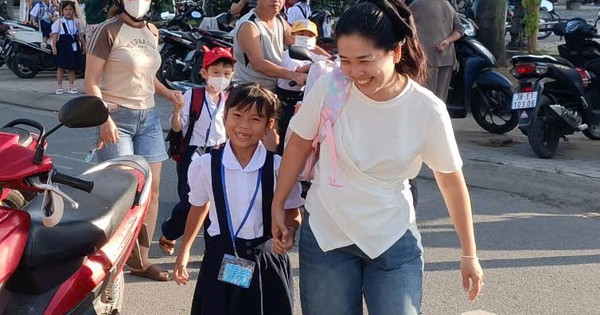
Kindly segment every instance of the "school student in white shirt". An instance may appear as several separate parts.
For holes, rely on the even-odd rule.
[[[171,119],[171,129],[176,132],[182,131],[185,140],[180,158],[177,162],[178,192],[180,200],[172,209],[171,216],[162,223],[161,228],[163,234],[159,241],[159,247],[167,255],[172,255],[174,251],[176,240],[183,235],[188,214],[191,205],[188,200],[188,194],[190,190],[188,183],[188,169],[193,155],[198,149],[201,153],[208,152],[224,143],[227,139],[223,118],[224,114],[224,105],[228,95],[226,89],[229,85],[232,77],[235,60],[230,49],[219,47],[211,49],[204,47],[205,50],[201,75],[207,82],[206,87],[199,87],[188,90],[184,95],[184,101],[183,105],[174,106],[174,110]],[[190,117],[190,109],[194,109],[194,102],[200,111],[197,122],[194,117]]]
[[[206,250],[202,262],[192,304],[191,314],[261,315],[266,314],[291,315],[293,311],[293,278],[291,264],[287,253],[277,254],[272,251],[273,243],[271,233],[271,203],[277,182],[280,157],[266,150],[260,139],[274,127],[274,117],[280,103],[275,94],[254,83],[238,85],[231,90],[225,105],[225,126],[229,139],[223,150],[215,150],[201,156],[195,155],[190,166],[188,175],[190,187],[189,201],[192,205],[186,225],[181,248],[174,269],[174,279],[179,284],[187,284],[189,277],[187,270],[191,247],[203,222],[205,229],[204,237]],[[276,251],[281,252],[291,249],[301,220],[298,208],[303,204],[300,185],[297,181],[291,188],[292,192],[283,204],[285,211],[285,235],[279,242]]]
[[[432,169],[459,237],[462,251],[457,258],[461,263],[461,282],[469,300],[474,301],[483,286],[483,273],[477,257],[472,214],[468,191],[461,171],[462,163],[445,103],[414,81],[423,82],[426,66],[426,58],[418,41],[411,13],[403,2],[398,0],[364,0],[346,9],[335,27],[342,71],[350,82],[341,113],[333,125],[333,146],[329,141],[321,146],[312,184],[306,199],[306,210],[300,237],[300,294],[304,314],[324,314],[331,315],[362,314],[363,296],[370,314],[420,314],[424,261],[420,235],[415,220],[415,212],[408,179],[415,178],[424,162]],[[280,181],[273,200],[273,235],[276,245],[286,231],[284,216],[284,203],[311,150],[312,139],[318,134],[322,107],[333,79],[340,80],[330,74],[318,80],[291,121],[289,128],[293,133],[286,147],[280,171]]]
[[[298,0],[294,5],[287,10],[287,20],[290,25],[293,25],[296,21],[309,19],[312,13],[308,0]]]

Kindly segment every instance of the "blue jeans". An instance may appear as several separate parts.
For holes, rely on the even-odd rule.
[[[159,115],[154,108],[137,110],[119,106],[109,114],[118,129],[120,140],[115,144],[106,144],[97,154],[99,161],[105,161],[114,158],[127,155],[139,155],[145,157],[150,163],[161,162],[168,159]],[[96,132],[99,134],[99,127]]]
[[[370,315],[399,315],[420,314],[424,263],[422,255],[422,249],[416,225],[406,232],[404,236],[377,258],[371,259],[355,245],[324,252],[320,248],[308,223],[308,216],[306,211],[300,234],[299,248],[300,258],[300,295],[303,315],[363,315],[362,299],[363,291],[367,307]]]

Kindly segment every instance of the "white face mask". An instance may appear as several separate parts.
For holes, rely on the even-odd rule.
[[[228,79],[225,77],[215,77],[209,76],[207,82],[208,85],[218,92],[222,92],[228,87],[230,83],[230,79]]]
[[[301,36],[295,36],[295,42],[293,46],[304,47],[310,50],[312,50],[316,48],[316,39],[315,37]]]
[[[127,13],[133,17],[137,19],[143,18],[149,10],[151,5],[151,1],[149,0],[123,0],[124,4],[124,8]]]

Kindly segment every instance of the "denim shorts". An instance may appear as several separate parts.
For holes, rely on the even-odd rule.
[[[149,163],[161,162],[168,159],[159,115],[154,108],[144,109],[131,109],[119,106],[112,110],[110,116],[114,122],[118,129],[120,138],[116,144],[106,144],[102,149],[97,152],[98,161],[105,161],[114,158],[127,155],[140,155],[147,159]],[[99,127],[96,132],[99,136]]]
[[[303,315],[363,315],[363,296],[370,314],[379,315],[416,315],[421,313],[422,286],[424,262],[422,256],[423,252],[419,233],[415,224],[393,245],[377,258],[371,259],[355,244],[325,252],[320,249],[308,221],[309,216],[306,211],[300,231],[299,251],[300,257],[300,296]]]

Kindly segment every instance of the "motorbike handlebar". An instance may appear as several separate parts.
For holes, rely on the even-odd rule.
[[[63,184],[73,188],[88,192],[89,194],[93,190],[94,182],[85,180],[79,178],[64,174],[54,171],[51,176],[52,182]]]
[[[26,125],[37,129],[40,133],[39,135],[41,136],[45,134],[45,129],[43,125],[36,121],[28,119],[17,119],[10,122],[3,127],[13,127],[19,125]]]

